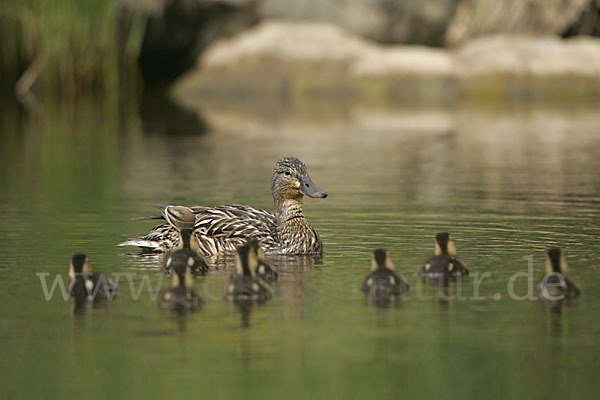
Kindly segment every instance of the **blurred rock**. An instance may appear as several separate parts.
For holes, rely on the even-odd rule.
[[[448,76],[453,75],[453,61],[450,53],[444,50],[431,48],[423,46],[394,46],[396,47],[385,48],[379,47],[362,57],[357,58],[352,65],[351,71],[353,75],[361,77],[375,77],[404,75]]]
[[[438,75],[465,77],[475,75],[498,74],[542,76],[555,75],[600,75],[600,40],[582,37],[566,40],[553,37],[537,37],[510,35],[498,35],[473,40],[454,50],[435,49],[419,46],[381,46],[349,34],[334,26],[320,23],[300,23],[266,22],[236,37],[219,41],[209,48],[201,59],[201,67],[210,70],[248,73],[254,69],[279,73],[297,70],[318,72],[328,68],[353,76]]]
[[[431,46],[458,45],[472,39],[498,33],[512,34],[573,35],[579,32],[592,34],[598,30],[598,0],[309,0],[120,0],[122,6],[148,18],[139,56],[140,70],[146,84],[165,86],[193,67],[198,56],[215,40],[234,35],[261,21],[279,20],[279,25],[265,24],[265,29],[249,31],[231,43],[234,51],[214,49],[205,59],[208,64],[231,65],[232,57],[259,60],[249,54],[261,52],[277,62],[286,61],[311,63],[311,59],[345,68],[357,75],[368,76],[405,73],[445,75],[449,73],[451,63],[447,54],[427,48],[382,49],[373,44],[418,44]]]
[[[477,39],[467,43],[455,52],[456,72],[460,77],[469,77],[485,75],[522,76],[542,77],[557,76],[581,76],[600,77],[600,39],[581,37],[565,40],[554,37],[537,37],[511,36],[502,35]]]
[[[462,0],[457,7],[455,15],[448,27],[446,35],[446,43],[453,45],[465,42],[470,39],[498,33],[512,34],[561,35],[585,11],[591,0]]]
[[[565,98],[598,101],[600,95],[600,39],[584,37],[563,40],[555,37],[538,37],[507,35],[499,35],[472,40],[457,48],[448,50],[414,46],[386,46],[374,43],[345,32],[336,26],[320,23],[295,23],[278,21],[263,23],[233,38],[220,40],[209,47],[201,58],[195,71],[190,72],[176,84],[175,92],[179,99],[208,98],[220,98],[226,102],[236,100],[277,99],[273,101],[333,100],[343,102],[357,100],[383,103],[392,101],[413,105],[445,105],[455,103],[462,98],[482,98],[499,102],[505,99],[555,101]]]
[[[318,70],[331,69],[359,76],[376,76],[400,74],[451,74],[451,60],[448,52],[419,46],[409,47],[384,47],[347,33],[335,26],[321,23],[266,22],[234,38],[220,41],[206,51],[201,60],[201,65],[208,70],[235,71],[264,70],[305,70],[310,67]]]

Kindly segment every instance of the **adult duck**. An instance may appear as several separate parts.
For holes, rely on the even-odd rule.
[[[156,226],[148,235],[131,239],[119,245],[124,246],[130,245],[138,246],[146,250],[162,252],[167,251],[176,246],[178,241],[177,228],[191,228],[198,243],[198,251],[201,255],[209,257],[222,253],[233,252],[250,238],[255,238],[267,254],[320,254],[322,250],[322,242],[317,232],[304,215],[302,209],[304,196],[315,198],[324,198],[328,195],[313,183],[303,162],[293,157],[286,157],[277,161],[271,181],[271,189],[275,209],[274,213],[245,205],[236,205],[212,207],[198,206],[194,207],[162,205],[157,205],[162,215],[157,217],[141,217],[152,219],[163,218],[168,222]]]

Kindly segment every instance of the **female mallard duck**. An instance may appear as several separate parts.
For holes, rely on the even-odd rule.
[[[192,274],[197,275],[205,274],[209,268],[204,259],[197,252],[197,240],[190,240],[192,236],[192,229],[180,229],[178,232],[178,241],[175,247],[176,250],[166,258],[164,269],[166,272],[170,273],[172,269],[173,258],[176,254],[178,258],[182,259],[186,257],[188,265],[190,268]]]
[[[266,262],[265,258],[265,254],[261,247],[256,239],[250,239],[247,243],[251,246],[252,250],[257,253],[257,265],[255,270],[256,276],[266,282],[272,282],[278,279],[279,274],[276,269]]]
[[[272,294],[270,287],[261,279],[256,277],[255,272],[258,265],[258,255],[255,247],[250,243],[246,243],[237,249],[236,266],[236,271],[232,276],[230,282],[227,287],[225,298],[231,301],[263,301],[269,299]]]
[[[546,275],[540,282],[537,287],[537,295],[541,300],[554,301],[578,297],[580,293],[578,287],[565,276],[567,269],[567,265],[566,260],[560,248],[552,248],[547,251],[545,266]]]
[[[193,290],[194,282],[189,262],[190,256],[180,251],[176,251],[170,257],[171,261],[172,275],[172,287],[162,294],[158,301],[158,306],[164,309],[180,311],[192,311],[197,309],[202,306],[203,302],[202,298]]]
[[[446,232],[442,232],[437,234],[435,238],[435,255],[426,261],[419,272],[419,276],[437,278],[442,277],[447,278],[454,277],[458,277],[469,274],[469,271],[464,263],[459,260],[456,256],[457,251],[456,246],[450,234]]]
[[[112,300],[116,293],[116,285],[110,277],[104,274],[93,272],[88,256],[81,253],[77,253],[72,256],[69,269],[69,275],[71,278],[69,289],[70,296],[77,301],[83,301],[88,299],[94,301]]]
[[[267,254],[320,254],[322,250],[322,242],[317,232],[302,213],[304,195],[315,198],[324,198],[328,195],[313,183],[304,164],[298,158],[286,157],[277,162],[271,181],[271,188],[275,209],[274,214],[263,210],[243,205],[221,206],[217,207],[155,206],[161,210],[162,217],[142,217],[152,219],[164,218],[167,222],[154,228],[148,235],[132,239],[120,244],[138,246],[147,250],[163,252],[173,248],[178,241],[176,228],[193,228],[200,254],[204,256],[212,256],[224,252],[233,252],[249,238],[256,238]]]
[[[364,279],[361,289],[370,299],[393,299],[398,296],[402,295],[411,288],[406,282],[403,277],[394,271],[394,266],[387,249],[377,249],[373,251],[371,266],[371,271]]]

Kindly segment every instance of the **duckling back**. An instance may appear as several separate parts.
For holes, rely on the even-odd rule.
[[[193,311],[199,308],[204,302],[202,298],[195,292],[193,278],[188,257],[178,251],[171,256],[172,280],[172,287],[163,293],[158,300],[158,306],[164,309],[180,311]]]
[[[225,297],[231,301],[263,301],[269,299],[272,295],[270,287],[261,279],[255,275],[258,265],[258,256],[256,247],[251,240],[237,249],[236,267],[236,271],[232,276],[230,281],[227,287]]]
[[[364,279],[361,289],[369,298],[376,299],[392,299],[409,291],[410,287],[400,275],[394,271],[392,262],[389,256],[387,249],[376,249],[373,253],[371,271]]]
[[[111,279],[107,275],[100,273],[93,273],[89,274],[84,274],[78,277],[72,282],[69,290],[71,297],[81,300],[88,299],[94,301],[104,301],[113,299],[117,292],[116,287]]]
[[[257,265],[255,271],[255,276],[265,282],[272,282],[278,279],[278,271],[267,262],[265,258],[265,254],[259,243],[257,239],[251,239],[246,242],[251,248],[252,251],[256,252],[257,258]]]
[[[69,288],[69,292],[71,297],[80,302],[87,300],[98,301],[112,300],[117,293],[116,285],[109,276],[102,273],[93,272],[88,256],[82,253],[78,253],[72,256],[70,265],[69,274],[72,278]]]
[[[446,255],[437,255],[439,256],[434,256],[427,260],[420,270],[419,275],[423,277],[443,277],[447,278],[454,277],[466,276],[469,272],[466,266],[457,258]]]
[[[464,263],[457,258],[456,253],[456,246],[451,235],[447,232],[440,232],[435,236],[434,247],[435,255],[428,259],[421,268],[417,274],[422,277],[439,278],[453,278],[468,275],[469,271]]]
[[[209,268],[205,260],[197,252],[198,245],[191,229],[181,229],[179,233],[178,245],[175,250],[168,255],[165,259],[164,270],[170,274],[174,262],[178,264],[183,263],[187,264],[190,268],[192,274],[197,275],[205,274]]]

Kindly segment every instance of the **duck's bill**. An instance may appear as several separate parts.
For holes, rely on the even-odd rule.
[[[302,193],[312,198],[327,198],[327,193],[319,188],[312,182],[311,178],[308,175],[301,179],[301,185],[299,189]]]

